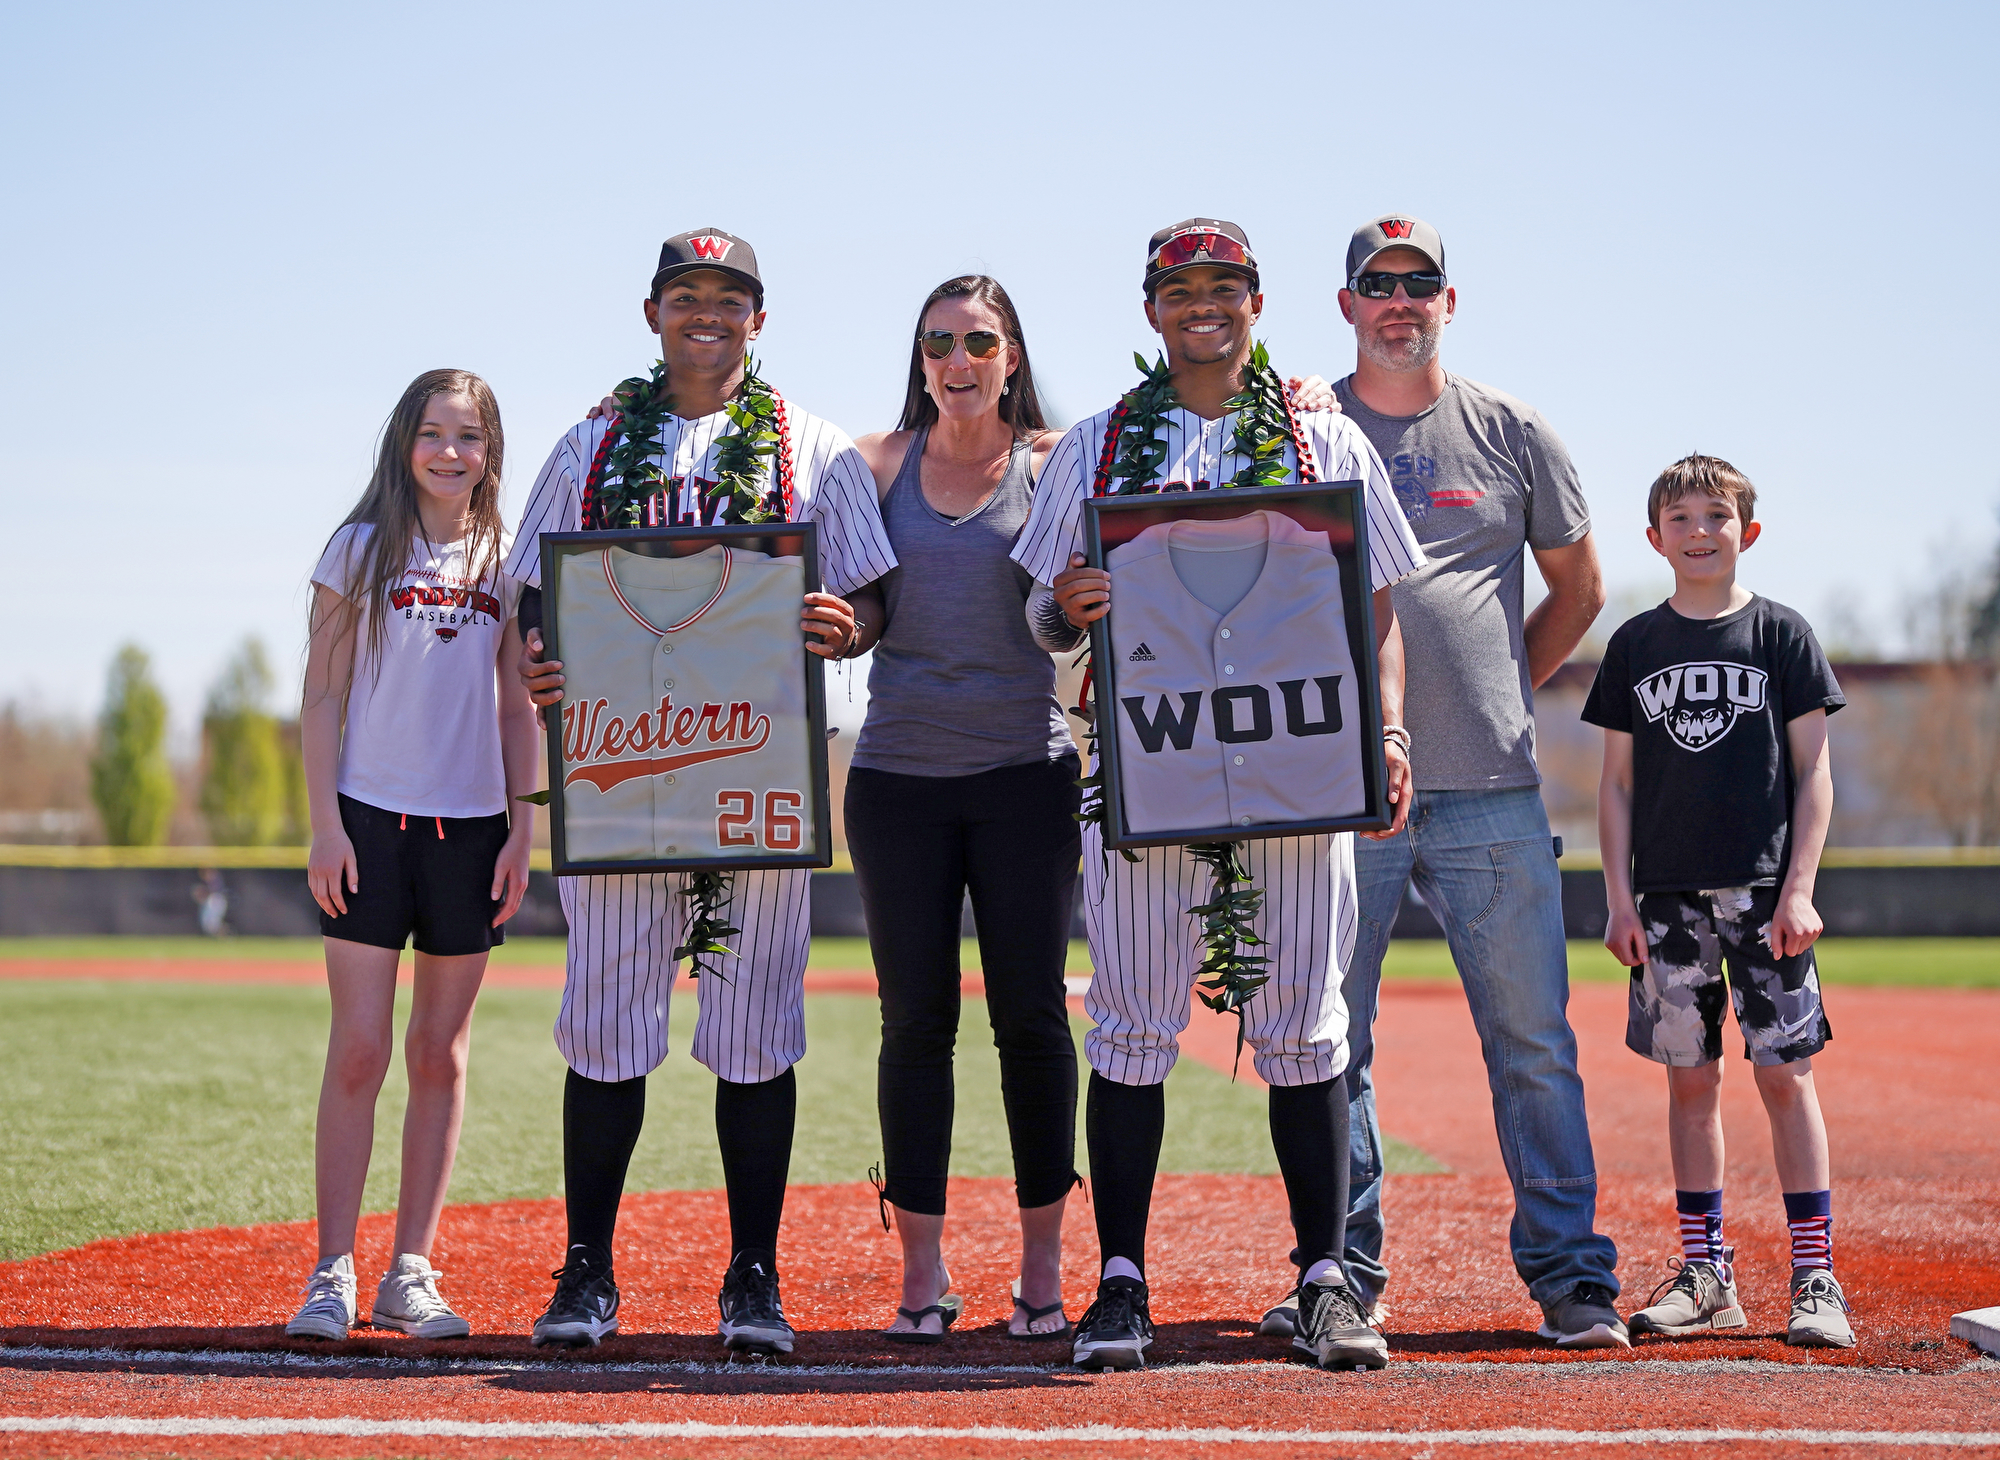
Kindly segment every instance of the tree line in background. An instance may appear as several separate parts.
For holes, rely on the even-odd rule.
[[[128,643],[115,655],[95,727],[36,713],[14,701],[0,702],[0,840],[242,846],[302,845],[310,839],[297,721],[272,712],[275,678],[263,644],[251,637],[240,644],[209,691],[202,711],[200,749],[193,762],[176,765],[168,754],[168,705],[142,648]],[[1834,834],[1850,823],[1849,843],[1932,841],[1958,845],[2000,845],[2000,551],[1984,573],[1952,575],[1912,604],[1912,642],[1926,650],[1926,660],[1889,684],[1850,686],[1855,712],[1839,717],[1843,789]],[[1550,808],[1580,846],[1594,844],[1595,739],[1549,723],[1540,737]],[[1845,653],[1836,633],[1827,643],[1836,660],[1870,656]],[[1606,636],[1621,618],[1608,609],[1598,631]],[[1601,644],[1586,642],[1578,656],[1594,659]]]
[[[85,798],[105,843],[138,847],[192,840],[220,846],[299,845],[310,837],[296,719],[282,719],[269,708],[276,685],[265,647],[253,637],[239,646],[210,690],[202,712],[200,753],[192,766],[177,767],[168,754],[169,708],[144,649],[127,643],[114,656],[94,733],[74,724],[35,715],[14,703],[0,706],[0,763],[5,769],[4,840],[83,841]]]

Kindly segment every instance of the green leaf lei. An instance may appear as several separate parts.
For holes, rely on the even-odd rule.
[[[669,483],[659,460],[658,435],[673,409],[665,361],[659,361],[648,376],[627,378],[612,391],[619,413],[612,427],[618,438],[607,456],[596,489],[598,527],[641,527],[644,502],[666,490]],[[716,443],[717,483],[722,489],[724,523],[752,524],[783,519],[782,505],[772,506],[781,496],[781,405],[770,386],[758,376],[755,357],[746,357],[744,380],[724,409],[736,430]]]
[[[746,356],[744,380],[724,409],[736,430],[716,443],[715,461],[724,523],[753,524],[784,519],[786,493],[782,405],[769,385],[758,376],[755,358]],[[627,378],[612,392],[619,411],[611,429],[618,436],[606,456],[594,492],[596,526],[603,528],[640,527],[645,501],[668,490],[669,481],[660,465],[658,435],[673,409],[665,361],[658,362],[648,376]],[[671,953],[675,964],[688,957],[692,976],[726,977],[717,959],[739,956],[722,941],[740,932],[723,917],[733,899],[733,878],[729,872],[705,871],[686,874],[688,918],[685,940]]]
[[[1212,871],[1212,899],[1188,910],[1200,923],[1205,956],[1197,971],[1199,996],[1211,1010],[1238,1017],[1237,1059],[1244,1044],[1243,1007],[1269,979],[1268,957],[1249,951],[1264,945],[1253,926],[1265,895],[1251,880],[1235,842],[1189,844],[1188,853]],[[1162,436],[1165,415],[1178,404],[1164,354],[1149,366],[1141,354],[1134,354],[1143,379],[1122,397],[1108,427],[1095,485],[1096,495],[1134,495],[1152,492],[1167,455]],[[1289,479],[1282,455],[1287,441],[1297,444],[1302,478],[1314,479],[1308,449],[1296,426],[1283,383],[1271,366],[1265,344],[1256,342],[1245,368],[1243,387],[1223,408],[1238,417],[1229,450],[1250,459],[1221,489],[1281,485]],[[1076,819],[1104,826],[1106,813],[1101,759],[1079,782],[1083,802]],[[1085,730],[1086,752],[1094,757],[1098,728],[1094,720]],[[1118,849],[1129,862],[1141,860],[1132,850]],[[1087,648],[1076,663],[1088,660]]]

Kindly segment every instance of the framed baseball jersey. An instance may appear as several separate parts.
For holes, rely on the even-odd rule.
[[[823,663],[806,649],[800,623],[803,595],[820,587],[816,523],[546,533],[541,538],[546,653],[562,663],[565,682],[560,715],[547,715],[553,869],[558,875],[826,867],[831,863]]]
[[[1111,575],[1111,609],[1091,626],[1093,695],[1106,808],[1104,844],[1116,848],[1300,836],[1389,826],[1363,483],[1349,482],[1085,499],[1085,558]]]

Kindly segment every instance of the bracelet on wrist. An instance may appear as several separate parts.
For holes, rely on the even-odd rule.
[[[1397,744],[1406,756],[1411,752],[1411,737],[1406,728],[1400,725],[1383,725],[1383,736],[1386,741]]]

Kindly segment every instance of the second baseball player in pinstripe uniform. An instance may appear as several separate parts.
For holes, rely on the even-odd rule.
[[[860,625],[842,597],[895,567],[869,468],[840,430],[790,405],[747,372],[745,351],[763,327],[763,286],[750,245],[720,230],[705,228],[667,240],[644,311],[662,346],[656,391],[622,395],[625,411],[584,421],[559,442],[534,486],[506,569],[534,587],[524,596],[525,678],[544,707],[560,699],[561,664],[539,660],[540,534],[628,524],[675,526],[781,517],[818,523],[826,593],[807,594],[802,615],[810,649],[829,657],[861,652],[881,628]],[[618,1295],[612,1273],[612,1237],[627,1166],[643,1120],[645,1077],[667,1054],[668,1003],[689,918],[684,877],[639,874],[563,878],[559,888],[569,927],[566,983],[555,1035],[570,1070],[565,1091],[564,1136],[569,1245],[554,1299],[534,1328],[535,1343],[591,1344],[617,1328]],[[716,1124],[729,1200],[732,1257],[720,1297],[722,1338],[735,1352],[790,1352],[794,1337],[779,1300],[775,1252],[796,1111],[793,1066],[804,1053],[803,978],[809,943],[808,871],[734,872],[727,977],[703,977],[691,1053],[717,1076]],[[778,439],[767,463],[729,445],[741,432],[730,409],[755,412]]]
[[[1206,490],[1266,479],[1252,440],[1282,437],[1282,479],[1365,482],[1385,722],[1398,718],[1401,695],[1401,649],[1388,587],[1426,561],[1398,508],[1382,463],[1361,432],[1340,414],[1295,412],[1257,353],[1250,333],[1263,307],[1256,260],[1240,227],[1196,218],[1153,235],[1144,278],[1147,317],[1165,344],[1167,378],[1156,372],[1117,406],[1076,424],[1050,456],[1014,557],[1038,580],[1028,611],[1039,641],[1052,650],[1072,647],[1109,605],[1110,576],[1082,565],[1081,501],[1106,491]],[[1088,827],[1084,853],[1086,919],[1095,972],[1089,993],[1087,1130],[1103,1268],[1097,1299],[1078,1327],[1074,1358],[1085,1367],[1140,1367],[1153,1334],[1144,1271],[1145,1232],[1164,1119],[1163,1083],[1177,1056],[1177,1037],[1189,1017],[1200,939],[1189,909],[1210,896],[1210,874],[1182,847],[1149,848],[1136,862],[1105,855],[1097,828]],[[1245,1035],[1270,1091],[1272,1132],[1295,1223],[1301,1320],[1295,1344],[1327,1367],[1381,1366],[1387,1345],[1365,1322],[1339,1266],[1346,1199],[1345,1007],[1341,997],[1342,965],[1354,942],[1356,910],[1351,836],[1321,836],[1240,842],[1242,858],[1265,899],[1255,927],[1268,944],[1270,979],[1245,1006]],[[1410,805],[1406,748],[1392,737],[1387,747],[1398,826]]]

